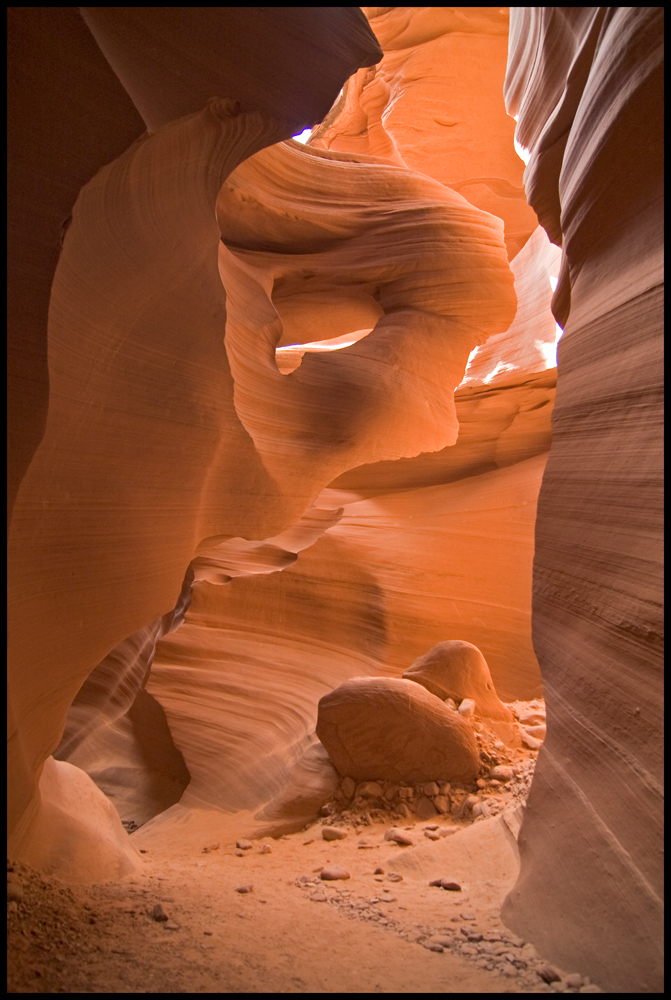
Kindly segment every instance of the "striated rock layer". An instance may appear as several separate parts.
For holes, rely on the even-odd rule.
[[[543,675],[547,709],[547,731],[519,838],[521,874],[503,909],[506,922],[559,964],[584,969],[609,992],[662,992],[662,798],[661,448],[662,163],[662,8],[512,8],[506,99],[509,112],[517,117],[517,142],[529,152],[525,181],[528,199],[551,238],[563,248],[561,273],[552,308],[566,331],[559,345],[559,373],[551,449],[538,504],[533,591],[533,640]]]
[[[223,533],[261,538],[295,521],[293,497],[283,502],[236,415],[223,340],[226,300],[216,262],[220,236],[215,214],[216,196],[225,177],[247,156],[322,118],[349,73],[378,59],[381,51],[357,8],[339,8],[324,32],[322,9],[224,8],[86,8],[83,12],[117,76],[153,131],[124,152],[135,117],[129,112],[105,144],[99,135],[66,184],[66,207],[73,213],[54,276],[55,259],[36,258],[40,295],[51,284],[48,325],[49,405],[44,433],[33,421],[22,439],[18,476],[25,470],[13,513],[10,537],[9,831],[11,849],[18,855],[38,824],[49,839],[37,783],[50,780],[43,763],[60,742],[68,707],[90,673],[117,645],[173,609],[187,567],[201,539]],[[30,45],[31,31],[44,41],[44,26],[16,8],[31,89],[44,84],[44,67]],[[215,42],[221,32],[242,51],[247,75],[233,93]],[[111,89],[97,59],[86,58],[83,76],[72,80],[73,93],[88,95],[90,74],[94,96]],[[44,345],[43,312],[27,307],[24,282],[17,300],[17,318],[30,314],[29,337]],[[18,135],[19,171],[26,163],[25,134],[32,136],[33,115]],[[134,58],[139,46],[146,53],[147,17],[151,23],[152,60]],[[86,145],[89,129],[75,115],[75,142]],[[53,157],[48,158],[49,183],[62,194]],[[260,17],[262,38],[272,38],[272,45],[254,41]],[[20,184],[9,193],[11,202],[27,193]],[[257,98],[272,93],[277,106],[271,108]],[[59,144],[58,168],[70,160]],[[322,79],[318,89],[306,84],[316,75]],[[244,476],[230,476],[232,467],[244,468]],[[65,88],[62,71],[58,77],[61,99]],[[227,15],[235,21],[227,36]]]

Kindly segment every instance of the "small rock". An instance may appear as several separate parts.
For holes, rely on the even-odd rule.
[[[542,745],[542,741],[539,740],[529,735],[524,731],[522,731],[521,736],[521,741],[523,745],[532,750],[538,750]]]
[[[303,842],[303,846],[307,846],[313,843],[314,843],[314,838],[310,838]]]
[[[351,799],[355,792],[356,788],[356,784],[352,778],[348,776],[344,777],[340,787],[346,799]]]
[[[206,930],[202,933],[206,936],[212,936],[214,932]]]
[[[240,849],[236,849],[234,852],[235,856],[239,857],[243,857],[244,855],[244,851]]]
[[[322,869],[320,873],[320,879],[325,880],[332,881],[349,879],[351,877],[349,872],[342,868],[335,866],[329,866]]]
[[[500,942],[502,937],[499,931],[492,930],[483,932],[483,940],[487,942]]]
[[[451,827],[446,827],[439,831],[440,837],[445,837],[450,836],[459,832],[459,827],[453,826],[449,826]]]
[[[403,877],[401,874],[392,872],[387,875],[387,880],[391,882],[398,882],[403,881]]]
[[[425,795],[420,798],[415,807],[415,812],[418,819],[422,820],[431,818],[436,815],[437,811],[433,801]]]
[[[22,902],[24,897],[24,891],[20,880],[17,875],[9,872],[7,880],[7,901],[18,903]]]
[[[412,787],[404,786],[400,786],[398,792],[400,800],[410,800],[414,798],[414,790]]]
[[[478,955],[478,950],[476,946],[472,944],[465,943],[459,946],[459,950],[462,954],[471,955]]]
[[[435,781],[424,784],[423,789],[424,795],[431,797],[439,794],[440,790],[438,785]]]
[[[164,922],[168,921],[168,916],[163,909],[162,904],[155,904],[152,911],[152,915],[154,920],[158,922]]]
[[[383,796],[383,788],[378,782],[372,781],[368,781],[359,785],[357,789],[357,796],[368,799],[379,798]]]
[[[505,745],[501,740],[494,742],[493,747],[498,750],[503,750],[505,749]]]
[[[358,849],[364,850],[367,849],[373,849],[374,845],[370,844],[364,839],[364,840],[359,841],[358,846],[357,844]]]
[[[430,942],[438,945],[442,948],[447,948],[451,947],[454,943],[453,939],[444,935],[437,934],[433,935],[424,942],[425,948],[428,942]]]
[[[561,979],[557,981],[553,981],[550,986],[553,992],[559,993],[563,993],[566,989],[566,983]]]
[[[326,817],[331,815],[336,812],[336,808],[335,804],[330,802],[323,805],[320,810],[320,816]]]
[[[272,852],[272,849],[270,845],[264,844],[263,844],[259,850],[259,854],[268,854]]]
[[[480,803],[480,799],[474,795],[469,795],[465,800],[463,806],[463,811],[472,811],[474,807]]]
[[[478,788],[483,789],[486,787],[486,781],[482,778],[478,778],[476,782],[476,784]]]
[[[441,879],[441,887],[448,891],[462,891],[461,885],[455,882],[448,879]],[[465,919],[471,919],[470,918],[463,918]],[[475,919],[475,917],[472,918]]]
[[[412,846],[414,842],[412,838],[408,836],[405,832],[395,827],[391,827],[386,832],[384,836],[384,840],[392,841],[402,846]]]
[[[462,920],[476,920],[476,915],[473,911],[465,910],[461,910],[460,916]]]
[[[473,721],[473,728],[475,729],[476,733],[483,733],[484,731],[484,726],[481,722],[477,721]]]
[[[466,698],[461,701],[457,712],[465,719],[471,719],[475,712],[475,701],[470,698]]]
[[[324,893],[314,893],[309,897],[311,901],[318,902],[326,902],[328,898]]]
[[[400,818],[404,818],[409,819],[413,818],[413,814],[406,802],[402,802],[399,806],[397,811]]]
[[[179,925],[172,921],[168,921],[163,924],[165,930],[173,931],[177,931],[180,929]]]
[[[547,983],[551,983],[555,981],[559,981],[561,978],[556,969],[549,965],[545,964],[535,969],[537,976]]]
[[[440,834],[436,832],[429,830],[424,830],[424,836],[428,839],[432,841],[436,841],[441,839]]]
[[[337,827],[329,826],[324,826],[322,829],[322,838],[326,841],[333,841],[346,839],[347,835],[346,831]]]
[[[450,697],[443,700],[446,706],[456,712],[457,708],[456,702]]]
[[[576,973],[571,974],[567,975],[565,981],[567,985],[572,988],[579,989],[583,984],[583,978],[580,974]]]
[[[16,900],[9,900],[7,906],[7,913],[14,913],[18,911],[18,904]]]
[[[444,951],[442,946],[429,940],[424,940],[426,941],[421,942],[423,947],[434,952],[441,953]]]
[[[244,894],[250,893],[253,889],[253,884],[246,884],[236,888],[235,890],[237,893]]]
[[[524,727],[527,735],[539,740],[544,740],[546,736],[546,725],[542,725],[530,726]]]
[[[489,773],[489,779],[503,782],[507,782],[513,779],[513,768],[508,766],[501,765],[493,767]]]
[[[433,802],[436,811],[440,814],[444,815],[448,813],[449,809],[449,798],[445,795],[438,795],[434,797]]]
[[[377,867],[374,871],[374,875],[383,875],[385,874],[385,870],[381,867]]]
[[[236,843],[236,847],[241,850],[245,851],[250,850],[253,846],[252,842],[248,840],[244,839],[239,839]]]

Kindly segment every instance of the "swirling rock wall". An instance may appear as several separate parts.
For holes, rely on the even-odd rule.
[[[10,630],[9,721],[9,848],[27,859],[63,861],[56,823],[46,825],[38,784],[50,782],[43,764],[60,741],[68,707],[90,673],[120,642],[171,611],[198,541],[219,532],[262,538],[292,521],[235,413],[224,345],[225,298],[217,267],[216,197],[224,178],[248,155],[322,119],[348,74],[379,59],[381,52],[357,8],[334,8],[326,26],[322,8],[127,8],[85,8],[82,13],[114,70],[114,79],[80,23],[70,31],[67,66],[53,51],[62,44],[57,25],[38,8],[14,9],[20,56],[11,83],[13,91],[26,92],[27,119],[15,127],[12,150],[18,179],[10,192],[24,261],[32,262],[39,277],[35,308],[24,274],[15,282],[17,327],[11,338],[29,355],[48,342],[49,404],[42,438],[41,417],[21,427],[17,476],[23,475],[13,512],[9,542]],[[54,276],[55,254],[31,253],[36,238],[21,215],[22,200],[46,194],[50,235],[63,206],[72,216]],[[119,126],[108,135],[96,129],[86,157],[75,151],[89,140],[88,117],[98,115],[98,103],[115,118],[120,79],[151,132],[123,152],[144,127],[125,96]],[[38,144],[48,145],[55,122],[40,110],[39,93],[45,89],[45,50],[54,75],[46,89],[62,107],[55,124],[66,121],[75,152],[59,137],[42,173]],[[247,472],[238,487],[221,492],[213,466],[222,451]],[[239,51],[232,75],[218,56],[223,46]],[[150,19],[152,60],[134,58],[145,46]],[[44,380],[38,367],[35,377],[44,409]],[[50,287],[48,331],[44,336],[45,301]]]
[[[661,137],[663,46],[663,8],[575,8],[511,8],[510,52],[506,88],[507,109],[518,118],[517,140],[530,156],[524,179],[529,201],[551,238],[563,248],[561,273],[552,308],[565,330],[559,345],[559,374],[550,454],[538,504],[533,591],[533,638],[545,686],[548,726],[519,838],[522,873],[503,910],[506,921],[559,963],[580,966],[611,992],[662,992],[662,723],[661,582],[662,176]]]

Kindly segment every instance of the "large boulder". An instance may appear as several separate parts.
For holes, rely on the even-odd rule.
[[[359,677],[348,680],[319,700],[316,732],[338,771],[357,780],[380,779],[395,781],[426,781],[438,778],[449,781],[466,783],[476,778],[480,767],[479,755],[472,727],[439,699],[419,685],[400,679]]]
[[[475,645],[462,640],[450,640],[439,643],[413,663],[403,674],[403,678],[417,683],[440,699],[453,698],[457,703],[468,697],[474,700],[476,715],[481,718],[510,746],[519,742],[512,713],[498,698],[485,657]]]

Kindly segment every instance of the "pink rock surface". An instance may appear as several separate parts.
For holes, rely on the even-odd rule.
[[[506,99],[509,112],[517,117],[517,140],[529,155],[525,183],[529,200],[550,237],[564,249],[553,309],[565,331],[559,346],[559,370],[552,445],[539,500],[534,571],[533,634],[546,692],[547,730],[519,839],[522,872],[503,909],[504,920],[518,933],[528,936],[549,959],[581,968],[610,992],[662,991],[661,633],[661,432],[662,162],[660,125],[662,100],[662,8],[512,8]]]

